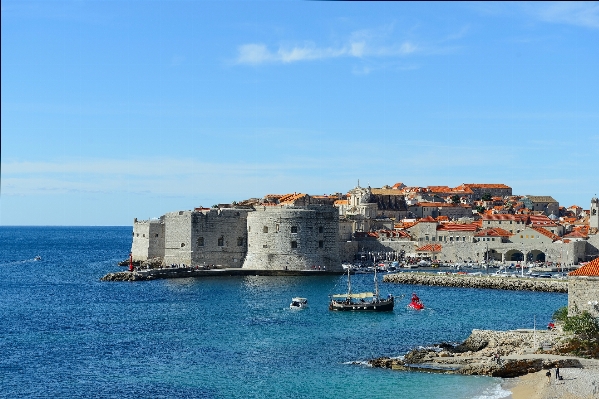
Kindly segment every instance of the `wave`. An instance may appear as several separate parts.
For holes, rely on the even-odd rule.
[[[497,384],[485,389],[483,392],[472,398],[473,399],[494,399],[511,398],[512,392],[504,389],[499,382]]]

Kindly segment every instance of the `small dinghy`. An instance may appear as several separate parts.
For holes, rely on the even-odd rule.
[[[424,309],[424,305],[416,294],[417,293],[413,293],[412,296],[411,302],[407,305],[409,309],[420,310]]]

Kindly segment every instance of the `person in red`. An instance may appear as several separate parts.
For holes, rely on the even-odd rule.
[[[418,302],[416,303],[420,302],[420,300],[418,296],[417,297],[416,293],[413,293],[412,296],[412,302]]]

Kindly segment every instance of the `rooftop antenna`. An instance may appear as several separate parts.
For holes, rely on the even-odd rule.
[[[358,178],[358,182],[357,186],[360,187],[359,183],[359,179]]]

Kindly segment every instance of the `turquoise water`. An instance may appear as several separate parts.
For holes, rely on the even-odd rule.
[[[345,290],[344,277],[236,277],[170,280],[130,283],[99,282],[105,273],[121,270],[115,263],[127,256],[131,243],[131,227],[0,227],[0,397],[189,398],[448,398],[486,398],[506,396],[494,378],[403,372],[368,368],[359,362],[379,356],[398,356],[415,347],[443,341],[461,341],[475,328],[531,328],[536,314],[538,326],[546,324],[554,310],[568,302],[565,294],[459,289],[381,284],[383,294],[407,295],[390,314],[336,313],[328,311],[328,294]],[[428,308],[420,313],[406,310],[407,298],[414,289]],[[310,307],[302,311],[287,309],[292,296],[307,296]],[[372,275],[358,275],[351,281],[355,290],[372,288]],[[41,261],[32,260],[37,255],[43,256]]]

